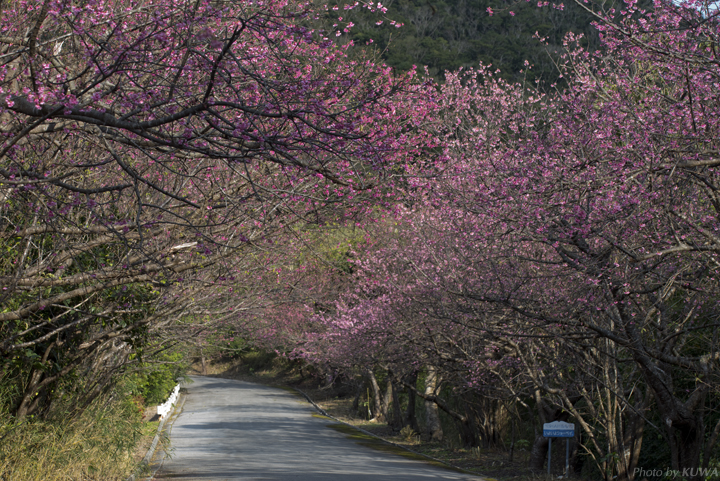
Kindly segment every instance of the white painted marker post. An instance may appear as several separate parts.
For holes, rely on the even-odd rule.
[[[551,474],[551,454],[552,438],[557,437],[566,438],[566,453],[565,476],[569,475],[569,444],[570,438],[574,437],[574,431],[575,427],[574,424],[561,421],[556,421],[549,423],[545,423],[543,426],[543,436],[549,438],[548,451],[548,474]]]

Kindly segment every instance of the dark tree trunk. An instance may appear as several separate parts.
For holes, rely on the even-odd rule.
[[[355,396],[353,400],[352,407],[352,411],[355,413],[361,414],[359,410],[359,401],[363,393],[365,387],[363,382],[361,382],[356,384],[356,391]]]
[[[478,421],[473,414],[468,410],[466,413],[466,422],[460,422],[459,425],[460,438],[462,445],[466,448],[474,447],[480,444],[478,439],[477,430],[475,429],[476,421],[474,424],[471,420]]]
[[[395,430],[401,430],[404,426],[403,414],[401,409],[399,393],[396,384],[388,380],[388,387],[392,393],[392,412],[393,410],[390,426]]]
[[[513,462],[515,443],[516,432],[515,425],[515,418],[511,419],[511,438],[509,452],[509,462],[511,463]]]
[[[416,395],[414,389],[407,389],[408,393],[408,404],[404,419],[404,424],[411,427],[417,434],[420,430],[416,415]],[[417,372],[409,376],[407,382],[412,385],[416,387],[417,381]]]
[[[52,381],[53,377],[46,377],[42,369],[33,369],[30,378],[18,407],[15,413],[15,418],[20,419],[28,415],[33,414],[37,408],[42,397],[46,395],[47,384]],[[47,361],[52,350],[55,345],[54,341],[47,346],[39,364],[44,365]]]
[[[548,445],[548,439],[542,436],[537,436],[533,444],[530,455],[529,468],[534,471],[542,471],[545,465],[545,461],[547,457]]]
[[[676,394],[672,376],[672,368],[649,355],[645,347],[643,338],[637,326],[623,310],[619,309],[624,322],[624,330],[630,342],[633,359],[640,368],[647,384],[652,390],[653,397],[666,429],[666,434],[671,450],[673,469],[682,471],[689,470],[687,477],[690,481],[699,481],[703,478],[699,470],[705,428],[704,419],[705,403],[709,387],[707,383],[697,387],[687,400],[681,400]]]
[[[715,445],[717,441],[720,436],[720,419],[716,425],[707,443],[706,442],[703,458],[703,468],[707,470],[711,458],[711,454]]]
[[[676,441],[677,455],[679,470],[683,471],[687,468],[689,473],[687,477],[690,481],[700,481],[704,479],[698,468],[701,466],[700,457],[702,449],[704,434],[704,424],[700,415],[697,415],[695,422],[676,430],[675,435]]]

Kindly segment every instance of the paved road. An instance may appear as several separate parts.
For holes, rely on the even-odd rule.
[[[372,480],[399,481],[422,480],[481,480],[479,478],[438,468],[419,462],[373,450],[357,444],[340,433],[325,426],[332,421],[311,416],[314,411],[309,404],[290,393],[277,389],[245,382],[194,376],[181,414],[174,422],[171,433],[172,459],[166,459],[154,478],[158,480],[208,481],[267,480],[367,481]]]

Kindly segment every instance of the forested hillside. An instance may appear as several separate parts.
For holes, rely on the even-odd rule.
[[[365,5],[352,2],[339,3],[337,10],[330,8],[324,25],[333,37],[351,22],[355,25],[340,37],[347,41],[351,39],[359,46],[370,44],[387,64],[399,70],[409,70],[414,64],[419,68],[427,66],[431,75],[440,79],[446,70],[453,71],[461,67],[477,67],[480,62],[501,70],[503,77],[514,80],[526,79],[533,82],[537,78],[549,83],[557,79],[558,72],[551,57],[561,50],[564,35],[568,32],[585,35],[583,44],[594,50],[598,45],[598,32],[591,24],[595,17],[575,2],[549,3],[543,7],[531,2],[504,2],[496,0],[454,0],[440,1],[418,0],[391,0],[386,3],[378,2],[369,9]],[[375,8],[386,9],[384,20],[370,10]],[[531,64],[531,69],[526,69],[525,60]]]

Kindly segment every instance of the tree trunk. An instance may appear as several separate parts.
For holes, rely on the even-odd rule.
[[[668,366],[653,359],[646,351],[643,338],[637,326],[623,310],[619,309],[624,321],[624,329],[633,348],[631,352],[634,360],[639,367],[647,384],[651,388],[655,402],[664,424],[671,450],[673,470],[689,471],[687,478],[691,481],[699,481],[704,478],[700,474],[700,458],[705,430],[704,417],[705,406],[708,390],[708,385],[697,387],[687,400],[681,400],[677,395],[673,384],[672,371]]]
[[[643,439],[643,435],[645,423],[644,413],[647,409],[650,403],[651,393],[649,387],[642,402],[636,403],[635,408],[636,412],[632,412],[627,415],[628,419],[624,434],[623,443],[626,450],[625,460],[626,470],[626,478],[631,481],[635,478],[635,470],[638,465]]]
[[[700,473],[700,455],[702,451],[702,447],[704,435],[704,424],[701,415],[696,416],[694,425],[685,426],[675,431],[676,440],[678,465],[681,470],[688,469],[689,473],[687,477],[691,481],[701,481],[705,478]]]
[[[720,421],[718,421],[711,435],[706,444],[703,457],[703,468],[706,469],[708,468],[711,457],[712,450],[716,443],[720,435]]]
[[[44,396],[48,378],[45,379],[45,382],[41,382],[44,372],[40,369],[33,369],[28,383],[23,394],[22,399],[16,411],[15,416],[18,420],[26,416],[33,413],[39,404],[40,396]],[[41,359],[40,363],[44,365],[47,361],[53,347],[55,346],[55,342],[51,342],[47,347]]]
[[[393,400],[393,388],[391,379],[390,375],[388,375],[385,394],[384,393],[382,404],[382,413],[385,421],[389,426],[392,422],[392,421],[389,415],[390,411],[390,407]]]
[[[511,464],[513,461],[514,452],[515,444],[515,438],[516,434],[515,425],[515,420],[513,417],[511,420],[511,437],[508,460]]]
[[[385,421],[385,417],[383,413],[382,404],[382,395],[377,381],[372,370],[368,370],[367,375],[370,381],[370,385],[372,389],[373,399],[372,407],[373,420],[380,422]]]
[[[388,380],[388,387],[392,393],[392,411],[393,409],[391,427],[395,430],[401,430],[404,426],[404,422],[402,410],[401,410],[399,394],[396,384]]]
[[[548,439],[541,435],[536,437],[531,450],[529,464],[530,469],[538,472],[543,471],[545,460],[547,458],[548,444]]]
[[[440,420],[438,407],[437,404],[431,401],[425,400],[425,406],[426,416],[425,421],[426,427],[426,431],[430,436],[432,441],[441,441],[443,438],[443,432]],[[431,396],[436,396],[436,390],[439,384],[439,378],[435,366],[428,366],[425,384],[425,394]]]
[[[420,430],[416,415],[416,395],[414,389],[407,389],[408,393],[408,404],[404,419],[404,425],[409,426],[418,434]],[[408,383],[416,387],[417,381],[417,373],[413,373],[408,379]]]
[[[470,409],[466,409],[465,421],[459,423],[458,428],[462,445],[467,448],[475,447],[480,445],[477,432],[477,416]]]
[[[542,431],[536,432],[535,440],[532,447],[529,460],[529,468],[533,471],[542,471],[544,466],[545,461],[547,454],[548,444],[548,440],[542,436]],[[535,389],[533,394],[536,404],[536,411],[532,411],[533,419],[537,413],[539,420],[540,427],[547,422],[552,415],[549,408],[545,404],[543,400],[539,389]]]
[[[363,382],[361,382],[356,385],[356,392],[352,405],[352,411],[355,413],[360,414],[359,407],[359,401],[363,393],[365,387]]]
[[[41,377],[41,371],[37,369],[32,371],[29,381],[25,390],[21,401],[15,413],[16,419],[21,419],[23,418],[32,412],[31,407],[33,401],[38,393],[37,394],[36,389]]]

